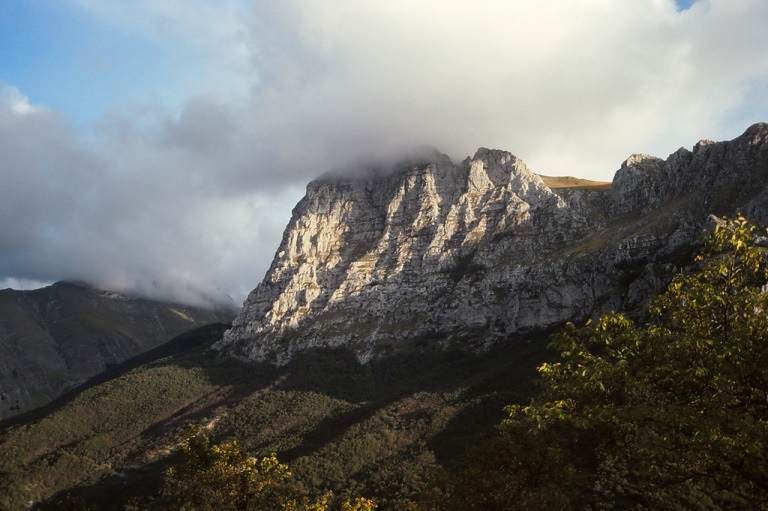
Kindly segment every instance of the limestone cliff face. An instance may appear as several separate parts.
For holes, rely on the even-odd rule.
[[[633,306],[661,288],[697,239],[709,214],[734,214],[735,208],[762,221],[768,220],[768,126],[759,123],[733,142],[700,142],[691,151],[680,149],[666,160],[635,154],[623,163],[610,186],[549,186],[509,152],[483,149],[457,166],[443,155],[415,164],[402,164],[388,174],[348,177],[324,176],[309,184],[305,198],[296,206],[274,261],[263,282],[250,294],[232,327],[216,347],[240,358],[285,363],[296,351],[315,346],[349,345],[362,361],[397,350],[404,343],[434,342],[480,348],[488,344],[595,314],[600,309]]]

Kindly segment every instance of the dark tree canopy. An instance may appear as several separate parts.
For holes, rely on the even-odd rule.
[[[666,291],[651,304],[648,323],[639,326],[622,314],[609,313],[579,329],[571,324],[552,343],[561,356],[561,361],[540,366],[544,392],[529,406],[509,406],[509,425],[527,425],[531,431],[549,430],[568,431],[574,447],[595,452],[592,494],[598,508],[671,510],[678,509],[768,509],[768,295],[765,291],[768,273],[767,253],[756,228],[741,217],[721,223],[710,237],[692,272],[677,274]]]
[[[235,440],[218,444],[211,444],[207,435],[193,428],[185,443],[181,447],[182,461],[169,467],[166,472],[165,493],[176,498],[181,510],[196,511],[328,511],[333,496],[330,492],[314,497],[307,496],[299,488],[288,466],[280,462],[274,454],[258,459],[250,455]],[[363,498],[348,498],[340,503],[340,511],[375,511],[377,506],[372,500]]]

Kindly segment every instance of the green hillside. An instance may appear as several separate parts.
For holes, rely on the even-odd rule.
[[[573,509],[701,511],[768,510],[768,409],[765,390],[768,386],[768,239],[742,218],[721,222],[691,266],[674,277],[664,293],[652,299],[640,322],[623,313],[609,312],[579,328],[569,324],[552,337],[557,358],[544,349],[545,336],[512,339],[483,354],[439,350],[433,338],[363,365],[346,349],[309,349],[282,368],[241,363],[207,349],[224,333],[226,325],[210,325],[176,338],[171,343],[121,365],[46,408],[0,424],[0,507],[10,510],[159,510],[163,509],[333,511],[407,510],[436,511]]]
[[[326,491],[376,497],[382,509],[396,508],[399,502],[414,496],[438,467],[455,462],[474,436],[490,433],[503,417],[503,407],[509,403],[526,402],[532,393],[535,370],[545,355],[543,336],[529,342],[515,342],[481,355],[425,349],[360,365],[348,351],[327,349],[310,351],[284,368],[243,364],[211,354],[206,348],[221,337],[223,326],[213,324],[180,337],[167,346],[112,369],[108,380],[94,382],[48,407],[0,424],[0,508],[14,509],[70,493],[102,509],[123,510],[131,502],[157,507],[162,473],[192,423],[204,427],[216,442],[235,438],[254,455],[277,453],[280,460],[288,464],[308,493]]]

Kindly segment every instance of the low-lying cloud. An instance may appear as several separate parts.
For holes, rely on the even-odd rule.
[[[174,108],[144,103],[115,108],[91,122],[75,127],[64,113],[30,101],[10,83],[0,94],[0,278],[35,281],[82,280],[118,289],[191,301],[230,295],[237,303],[259,282],[267,268],[293,207],[308,180],[362,158],[384,158],[425,143],[460,160],[482,146],[510,150],[538,173],[608,179],[630,153],[643,152],[664,156],[701,138],[732,139],[753,122],[768,119],[768,37],[768,4],[762,0],[700,0],[681,13],[672,0],[581,1],[567,3],[549,0],[454,2],[364,2],[258,1],[241,16],[233,16],[231,7],[217,24],[215,4],[200,0],[218,43],[199,54],[201,69],[224,69],[223,76],[243,82],[226,88],[219,77]],[[206,38],[204,20],[184,14],[184,3],[169,3],[159,14],[151,2],[134,3],[135,15],[126,21],[123,11],[106,9],[107,2],[78,0],[79,8],[107,24],[131,23],[129,29],[139,34],[158,19],[186,21],[196,29],[178,30],[170,43],[153,32],[153,43],[178,45],[186,33]]]

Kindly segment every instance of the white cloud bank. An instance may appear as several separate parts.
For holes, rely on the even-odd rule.
[[[420,144],[430,144],[460,160],[481,146],[510,150],[538,173],[609,179],[622,160],[635,151],[664,156],[701,138],[730,139],[754,122],[768,120],[768,3],[763,0],[702,0],[680,13],[672,0],[539,0],[452,2],[436,1],[258,1],[248,8],[236,2],[139,2],[72,0],[90,18],[147,40],[164,50],[188,46],[194,59],[181,62],[189,82],[177,109],[133,102],[107,113],[87,127],[73,128],[62,113],[31,104],[18,90],[7,86],[0,95],[0,279],[39,280],[78,279],[112,287],[189,300],[228,292],[238,302],[264,275],[291,209],[309,179],[365,156],[383,156]]]

